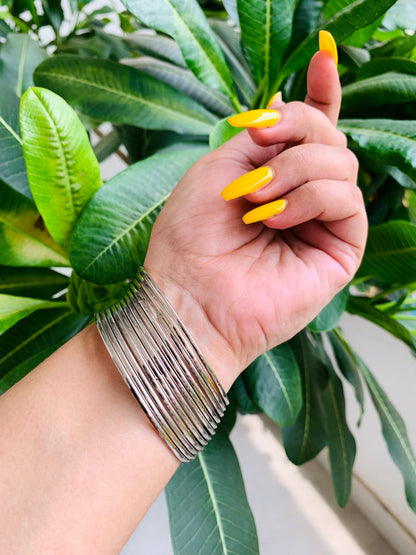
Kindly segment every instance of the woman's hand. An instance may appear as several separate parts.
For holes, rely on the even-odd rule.
[[[346,147],[346,137],[335,128],[342,97],[336,66],[328,53],[318,52],[312,60],[308,72],[308,95],[304,103],[297,102],[272,105],[280,114],[280,120],[270,128],[245,130],[219,148],[204,157],[188,171],[173,192],[154,225],[145,266],[178,312],[225,387],[229,387],[240,372],[261,353],[290,338],[304,327],[353,277],[360,263],[366,240],[367,223],[362,197],[356,183],[358,165],[354,156]],[[244,196],[244,187],[233,185],[224,196],[235,199],[224,201],[221,191],[236,179],[261,166],[271,167],[272,179],[258,190]],[[276,206],[267,203],[285,199],[283,211],[263,221],[244,224],[241,217],[258,205],[266,205],[261,214],[253,213],[250,219],[267,218]]]

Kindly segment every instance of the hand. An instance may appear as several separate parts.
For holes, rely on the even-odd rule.
[[[273,105],[280,113],[280,120],[270,128],[245,130],[219,148],[200,159],[186,174],[175,189],[155,223],[145,266],[178,312],[225,387],[229,387],[240,372],[261,353],[289,339],[309,323],[315,316],[353,277],[360,263],[366,241],[367,221],[361,193],[356,184],[358,164],[355,157],[346,147],[346,138],[336,127],[341,99],[341,90],[335,63],[326,53],[318,52],[311,61],[308,72],[308,94],[304,103],[296,102]],[[225,202],[220,193],[230,182],[260,166],[271,167],[273,177],[269,183],[253,193]],[[284,211],[263,221],[246,225],[241,217],[257,205],[263,205],[284,198],[287,202]]]

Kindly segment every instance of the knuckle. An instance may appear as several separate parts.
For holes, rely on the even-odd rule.
[[[346,148],[344,149],[347,165],[349,170],[348,173],[351,177],[352,176],[355,181],[358,173],[359,166],[359,162],[356,156],[350,149]]]
[[[336,129],[336,137],[338,145],[344,148],[347,148],[348,142],[346,135],[340,130],[338,129]]]

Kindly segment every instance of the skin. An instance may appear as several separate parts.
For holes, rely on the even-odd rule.
[[[246,365],[261,353],[295,335],[352,278],[360,262],[366,239],[367,226],[362,197],[356,185],[357,162],[346,148],[345,138],[335,127],[341,97],[339,81],[333,60],[326,53],[318,53],[311,62],[308,77],[308,96],[305,103],[276,104],[282,119],[273,128],[245,131],[195,164],[179,183],[158,218],[153,231],[145,266],[180,316],[226,390]],[[117,554],[177,467],[179,463],[157,435],[118,374],[93,325],[76,336],[9,391],[0,399],[0,465],[3,477],[0,483],[1,554]],[[273,168],[275,178],[266,186],[248,197],[225,202],[219,192],[234,179],[263,164]],[[278,199],[287,198],[287,208],[279,215],[259,224],[245,225],[240,218],[255,205]]]

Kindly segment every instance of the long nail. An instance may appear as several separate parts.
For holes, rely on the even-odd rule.
[[[280,117],[280,113],[276,110],[264,109],[255,109],[232,116],[227,120],[230,125],[234,127],[239,127],[262,128],[270,127],[276,124]]]
[[[243,175],[232,182],[221,192],[221,196],[227,201],[232,200],[256,191],[270,182],[273,177],[273,172],[271,168],[267,167],[261,167]]]
[[[331,33],[325,30],[321,30],[319,33],[319,50],[322,51],[328,52],[334,60],[336,67],[338,66],[338,55],[337,46],[335,41]]]
[[[243,216],[243,223],[248,224],[259,222],[281,213],[285,209],[287,205],[287,201],[284,199],[280,199],[258,207],[250,211]]]
[[[278,91],[271,97],[268,103],[266,108],[268,109],[275,103],[282,102],[282,92],[280,91]]]

